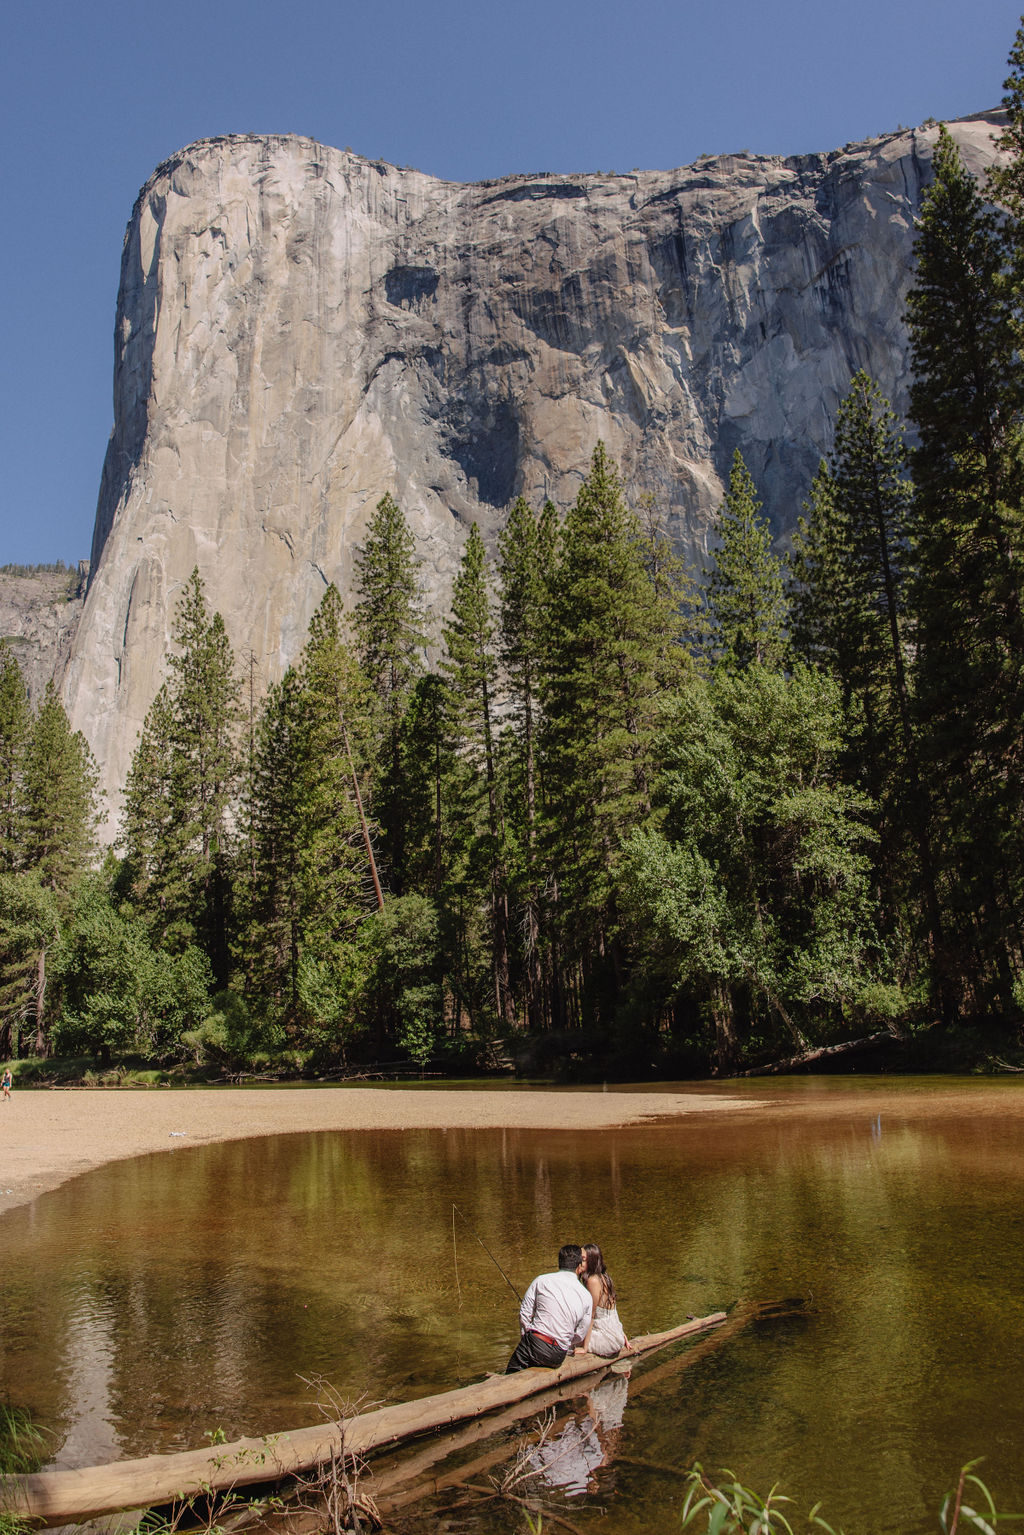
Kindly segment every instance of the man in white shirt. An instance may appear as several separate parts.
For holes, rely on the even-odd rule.
[[[538,1276],[528,1287],[520,1308],[521,1338],[509,1361],[505,1374],[532,1367],[557,1368],[573,1348],[583,1342],[591,1321],[592,1301],[588,1290],[581,1281],[585,1261],[581,1246],[568,1243],[559,1250],[557,1272]]]

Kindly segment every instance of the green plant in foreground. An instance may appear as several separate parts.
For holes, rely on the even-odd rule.
[[[981,1532],[985,1535],[991,1535],[995,1523],[1022,1519],[1024,1516],[998,1513],[988,1488],[973,1472],[973,1468],[981,1463],[975,1460],[962,1467],[956,1489],[945,1496],[939,1512],[939,1524],[943,1535],[956,1535],[958,1529]],[[965,1494],[981,1506],[976,1508],[965,1501]]]
[[[792,1500],[773,1488],[764,1499],[738,1481],[732,1471],[725,1470],[720,1474],[729,1480],[722,1486],[715,1485],[706,1477],[702,1467],[697,1463],[688,1476],[688,1489],[682,1511],[682,1528],[686,1530],[696,1526],[703,1516],[705,1521],[700,1527],[709,1535],[799,1535],[799,1531],[822,1531],[829,1535],[843,1535],[819,1516],[820,1502],[814,1506],[801,1524],[795,1525],[780,1505],[792,1505]],[[998,1512],[988,1488],[973,1472],[979,1461],[972,1461],[961,1469],[956,1489],[945,1496],[939,1510],[938,1521],[941,1535],[964,1535],[968,1532],[993,1535],[997,1523],[1020,1519],[1024,1516]]]
[[[733,1472],[724,1469],[722,1476],[732,1479],[723,1486],[716,1486],[707,1479],[701,1466],[696,1464],[688,1477],[689,1486],[682,1510],[682,1529],[691,1528],[701,1516],[706,1514],[706,1535],[797,1535],[794,1526],[781,1510],[781,1505],[793,1503],[791,1499],[781,1494],[773,1487],[765,1499],[740,1483]],[[841,1535],[818,1516],[819,1503],[807,1515],[807,1528],[826,1531],[830,1535]]]
[[[45,1436],[35,1424],[27,1409],[0,1401],[0,1475],[32,1473],[38,1470],[48,1458],[49,1449]],[[0,1535],[7,1535],[7,1531],[0,1527]],[[4,1515],[8,1519],[14,1516]]]

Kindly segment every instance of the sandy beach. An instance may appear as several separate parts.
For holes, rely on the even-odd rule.
[[[329,1087],[314,1088],[178,1090],[172,1089],[17,1089],[0,1107],[0,1213],[104,1163],[185,1145],[303,1131],[440,1128],[602,1129],[686,1115],[759,1107],[757,1100],[714,1094],[456,1090],[409,1090]]]

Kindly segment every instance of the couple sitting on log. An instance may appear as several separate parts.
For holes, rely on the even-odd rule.
[[[529,1285],[520,1308],[521,1338],[507,1365],[506,1374],[533,1367],[557,1368],[574,1348],[610,1359],[629,1347],[617,1311],[615,1289],[597,1244],[565,1244],[559,1251],[557,1272],[540,1275]]]

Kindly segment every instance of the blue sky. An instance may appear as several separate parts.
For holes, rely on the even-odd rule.
[[[927,118],[961,116],[998,103],[1022,0],[861,0],[861,4],[692,0],[513,0],[500,7],[461,0],[304,1],[296,6],[258,0],[176,0],[163,7],[119,0],[6,0],[0,37],[2,383],[0,402],[0,563],[74,559],[88,555],[101,465],[111,422],[112,335],[122,237],[138,188],[162,158],[195,139],[226,132],[295,132],[454,180],[475,180],[511,172],[664,169],[730,149],[787,154],[826,149]]]

